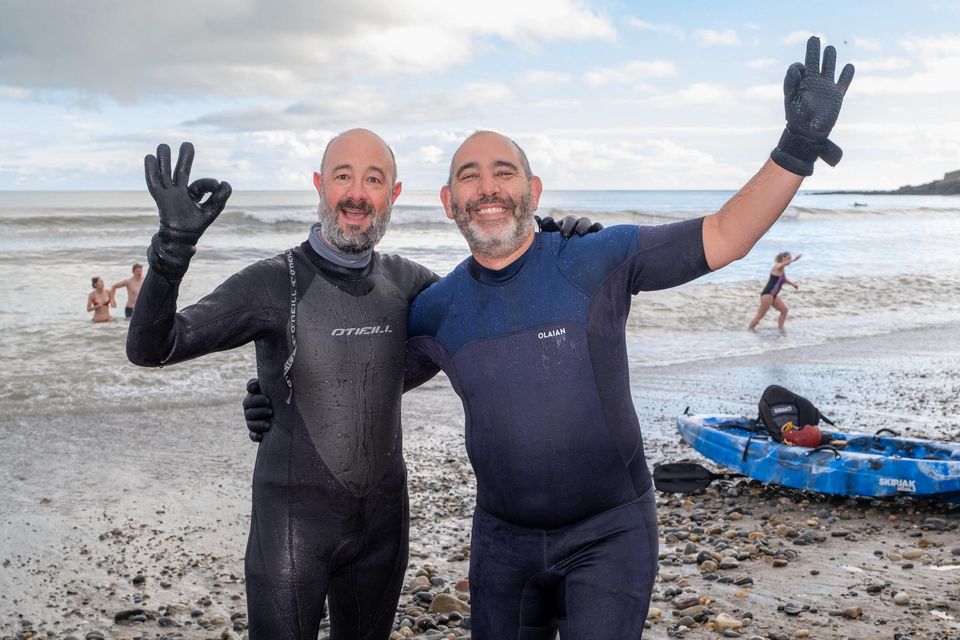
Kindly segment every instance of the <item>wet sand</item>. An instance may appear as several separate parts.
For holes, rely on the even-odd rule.
[[[238,372],[236,402],[145,411],[66,409],[27,417],[5,416],[0,424],[0,483],[6,490],[0,509],[0,637],[105,638],[240,638],[245,633],[243,559],[249,512],[249,482],[257,448],[247,438],[238,407],[246,372]],[[688,496],[660,495],[661,565],[647,637],[840,638],[960,638],[960,518],[939,505],[922,502],[830,499],[748,483],[717,483],[704,493]],[[960,441],[960,325],[841,341],[817,347],[662,367],[636,367],[630,372],[650,463],[698,457],[677,437],[673,420],[687,406],[697,412],[754,414],[759,393],[775,382],[806,395],[845,429],[871,431],[884,425],[911,434]],[[465,598],[455,587],[467,575],[470,518],[475,492],[463,448],[461,408],[446,380],[440,377],[404,398],[405,451],[410,477],[412,523],[408,591],[401,599],[398,636],[453,637],[469,635],[469,614],[428,613],[431,602],[451,603],[442,592]]]

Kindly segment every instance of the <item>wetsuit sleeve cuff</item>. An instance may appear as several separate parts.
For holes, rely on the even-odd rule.
[[[776,148],[771,152],[771,157],[775,163],[794,174],[806,177],[812,175],[815,161],[823,151],[824,144],[794,133],[785,128]]]
[[[187,270],[191,259],[196,250],[195,245],[165,239],[162,231],[154,235],[147,252],[147,260],[152,270],[172,281],[180,281]]]

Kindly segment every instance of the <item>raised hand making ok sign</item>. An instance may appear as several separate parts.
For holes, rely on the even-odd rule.
[[[147,155],[144,160],[147,187],[158,207],[160,222],[159,232],[153,238],[148,256],[151,267],[172,278],[182,277],[195,250],[195,246],[204,231],[222,211],[232,191],[228,183],[209,178],[200,179],[188,185],[194,156],[194,149],[191,143],[185,142],[181,145],[176,167],[171,173],[171,155],[169,146],[163,143],[158,146],[156,155]]]

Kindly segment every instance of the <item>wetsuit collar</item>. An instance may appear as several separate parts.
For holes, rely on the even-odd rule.
[[[487,268],[478,263],[475,258],[471,256],[469,260],[468,267],[470,273],[475,279],[484,284],[493,285],[505,284],[518,274],[531,254],[539,244],[539,234],[534,234],[534,239],[529,248],[513,262],[499,270],[495,270]]]
[[[308,238],[308,242],[316,253],[334,264],[344,267],[354,269],[360,269],[366,267],[370,262],[373,250],[371,249],[361,254],[350,254],[342,252],[333,246],[324,238],[320,232],[320,223],[318,222],[312,225]]]

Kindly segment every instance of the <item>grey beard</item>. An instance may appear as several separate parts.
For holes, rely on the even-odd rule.
[[[508,256],[518,249],[529,234],[532,228],[533,222],[531,207],[531,196],[529,192],[522,195],[514,210],[513,217],[513,229],[505,229],[496,234],[487,233],[471,226],[472,215],[454,201],[451,205],[456,223],[471,249],[487,258],[498,259]]]
[[[337,210],[329,208],[322,195],[318,208],[318,216],[321,226],[321,232],[326,240],[338,250],[347,254],[362,254],[371,251],[382,238],[386,231],[391,215],[392,205],[388,203],[384,212],[375,212],[372,218],[370,227],[366,231],[360,232],[346,233],[339,227]]]

